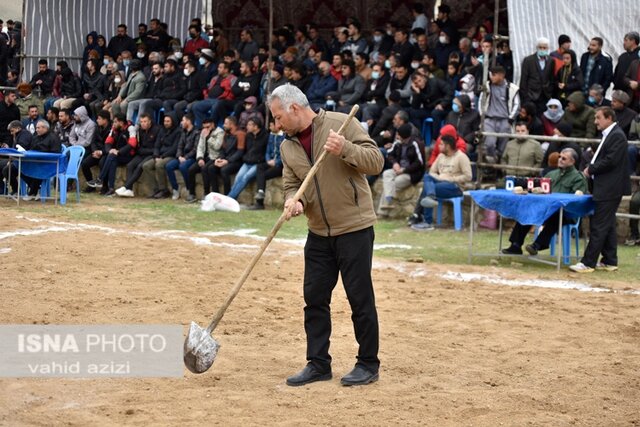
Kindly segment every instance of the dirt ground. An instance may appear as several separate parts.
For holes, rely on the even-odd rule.
[[[509,287],[478,281],[467,283],[441,278],[446,271],[481,272],[517,280],[517,272],[493,268],[443,266],[376,259],[374,276],[381,329],[380,381],[359,389],[340,387],[339,378],[351,369],[357,348],[353,335],[349,308],[340,284],[334,295],[332,348],[334,380],[296,388],[286,387],[284,379],[304,365],[305,345],[301,283],[303,269],[300,246],[276,241],[272,244],[214,334],[222,346],[211,370],[199,376],[187,372],[178,379],[0,379],[0,425],[257,425],[329,425],[333,426],[414,425],[549,425],[640,426],[640,296],[618,291],[599,293],[531,287]],[[205,326],[260,242],[249,237],[146,233],[133,233],[134,229],[111,229],[5,216],[0,227],[0,324],[110,324],[161,323],[187,326],[192,319]],[[617,291],[631,285],[612,282],[605,285]],[[2,234],[22,230],[21,235]]]

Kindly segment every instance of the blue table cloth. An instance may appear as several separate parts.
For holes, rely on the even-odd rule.
[[[562,207],[564,211],[564,218],[577,218],[593,214],[594,209],[594,203],[591,195],[578,196],[573,194],[560,193],[544,194],[532,194],[518,195],[506,190],[477,190],[469,192],[474,202],[483,208],[497,211],[504,217],[510,218],[527,225],[540,225]]]
[[[66,171],[68,158],[64,153],[49,153],[37,151],[25,151],[21,152],[15,149],[9,148],[4,148],[0,150],[0,155],[16,157],[21,157],[21,170],[24,175],[38,179],[46,179],[54,177],[58,173],[63,173]],[[56,161],[58,166],[58,169],[56,173]],[[17,160],[15,162],[17,169]]]

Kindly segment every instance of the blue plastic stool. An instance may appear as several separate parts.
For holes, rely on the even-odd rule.
[[[437,224],[441,226],[442,218],[442,211],[444,202],[448,202],[452,203],[454,216],[454,227],[456,231],[460,231],[462,228],[462,207],[463,195],[458,197],[450,198],[437,198],[438,203],[437,212]]]
[[[432,143],[432,132],[433,118],[429,117],[427,117],[424,121],[422,127],[422,136],[424,140],[425,146],[429,147]]]
[[[574,237],[575,241],[575,256],[580,257],[579,242],[579,237],[580,217],[575,224],[565,224],[562,228],[562,254],[563,264],[567,265],[570,264],[571,248],[571,237]],[[550,241],[550,255],[555,257],[556,239],[555,234]],[[537,238],[539,232],[539,228],[536,228],[534,236]]]

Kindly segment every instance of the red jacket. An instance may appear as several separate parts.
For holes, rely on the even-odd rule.
[[[436,159],[439,154],[440,154],[439,145],[440,144],[442,135],[452,136],[456,138],[456,149],[466,154],[467,148],[466,141],[462,137],[458,135],[455,126],[448,124],[443,126],[440,132],[440,135],[437,139],[431,152],[430,159],[429,157],[428,165],[431,166]]]
[[[200,37],[196,39],[191,39],[186,42],[183,49],[183,55],[191,55],[195,54],[197,48],[204,49],[209,48],[209,43]]]
[[[209,86],[203,90],[204,98],[207,99],[211,98],[225,100],[231,100],[235,99],[235,95],[233,93],[231,89],[237,79],[233,74],[229,74],[221,80],[219,84],[217,84],[220,77],[219,75],[214,76],[211,80]]]

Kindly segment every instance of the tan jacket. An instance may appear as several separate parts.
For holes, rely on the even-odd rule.
[[[315,234],[323,236],[335,236],[364,229],[375,224],[376,218],[370,189],[365,175],[378,175],[383,167],[384,159],[375,143],[354,119],[347,128],[344,134],[347,141],[340,157],[329,154],[301,198],[308,221],[308,229]],[[297,137],[286,136],[281,146],[281,154],[284,166],[283,177],[285,199],[292,198],[312,166],[312,162],[319,157],[324,148],[324,143],[328,137],[330,128],[337,132],[346,118],[345,114],[320,110],[312,123],[312,160],[310,160]]]
[[[444,153],[440,153],[433,164],[430,169],[429,174],[438,180],[451,182],[455,183],[463,192],[466,183],[470,182],[472,178],[472,171],[469,159],[467,155],[459,150],[457,150],[452,156],[448,157]]]

